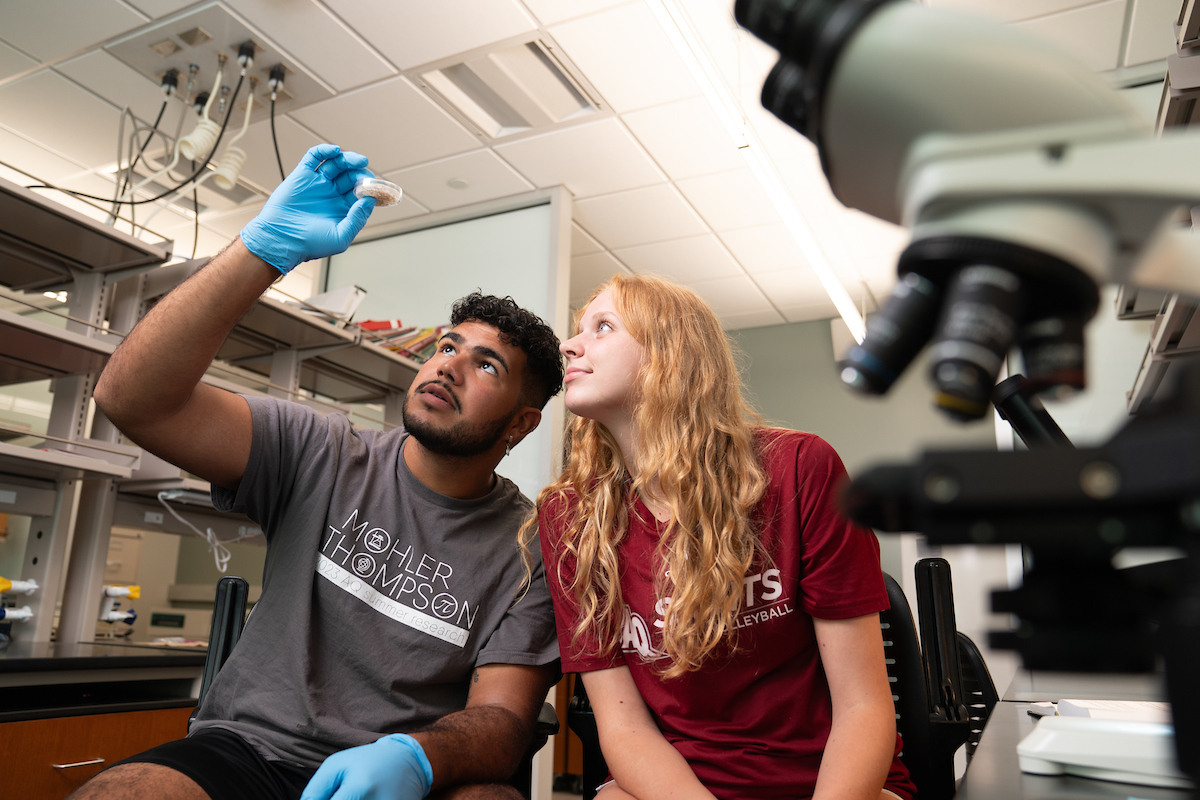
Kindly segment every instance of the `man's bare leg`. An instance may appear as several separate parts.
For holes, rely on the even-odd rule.
[[[169,767],[151,763],[130,763],[115,766],[100,773],[69,796],[68,800],[210,800],[209,796],[189,777]]]

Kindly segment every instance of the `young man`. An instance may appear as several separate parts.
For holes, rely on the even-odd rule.
[[[404,431],[354,431],[342,415],[324,417],[297,403],[232,395],[199,382],[234,323],[277,277],[300,262],[343,251],[363,226],[375,201],[354,199],[353,181],[366,172],[366,158],[324,144],[311,150],[234,243],[156,306],[116,350],[95,388],[96,403],[133,441],[212,483],[215,506],[244,512],[263,526],[269,545],[261,595],[238,646],[210,688],[188,738],[161,746],[103,772],[80,790],[76,798],[297,798],[389,798],[415,800],[435,791],[439,796],[510,797],[516,792],[503,786],[528,745],[533,724],[558,668],[551,607],[540,562],[527,592],[516,542],[517,529],[531,507],[512,483],[493,473],[502,457],[538,425],[544,404],[561,389],[562,368],[553,331],[509,300],[472,294],[455,305],[451,329],[412,383],[404,405]]]

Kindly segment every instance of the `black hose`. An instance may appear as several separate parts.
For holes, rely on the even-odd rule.
[[[281,181],[286,179],[286,175],[283,167],[276,135],[275,120],[275,105],[276,103],[275,92],[272,92],[270,111],[270,127],[274,149],[281,178]]]
[[[198,216],[199,212],[198,207],[198,187],[193,186],[193,201],[194,223],[194,229],[193,246],[191,256],[194,260],[196,256],[198,242],[199,224]]]
[[[216,140],[211,150],[199,169],[185,180],[153,197],[144,200],[128,201],[113,201],[108,198],[96,196],[47,184],[38,184],[23,187],[29,189],[49,189],[75,196],[105,202],[111,202],[115,204],[132,206],[144,204],[156,201],[174,192],[203,173],[213,157],[226,130],[237,96],[245,77],[243,73],[240,77],[229,103],[225,117]]]
[[[156,133],[169,101],[169,96],[165,98],[147,137],[140,147],[136,155],[123,175],[117,197],[122,196],[128,187],[135,168],[146,148]],[[115,206],[119,200],[114,200],[114,216],[115,214]]]

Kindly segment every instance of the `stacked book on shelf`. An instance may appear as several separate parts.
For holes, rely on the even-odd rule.
[[[443,333],[451,327],[449,324],[433,327],[403,326],[400,320],[369,320],[357,323],[374,343],[423,363],[433,354]]]

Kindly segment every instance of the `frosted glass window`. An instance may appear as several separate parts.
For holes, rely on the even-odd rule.
[[[331,257],[327,274],[326,291],[354,284],[368,291],[354,318],[358,320],[399,318],[405,325],[434,326],[448,323],[452,302],[474,290],[501,296],[511,295],[518,304],[546,318],[549,311],[548,282],[551,212],[549,203],[523,209],[354,244],[343,254]]]

